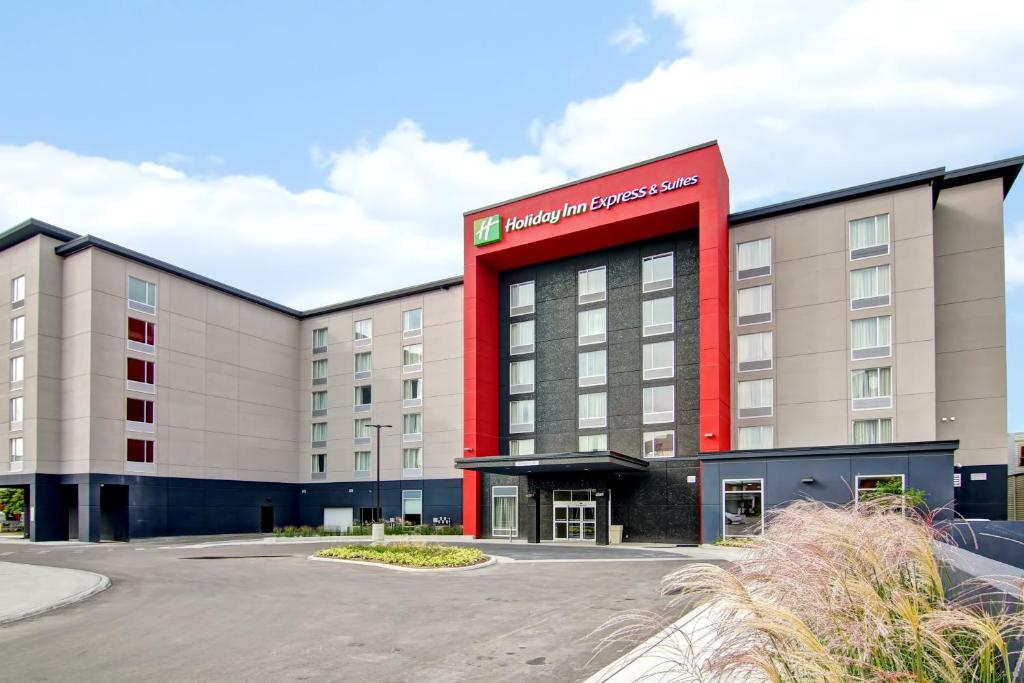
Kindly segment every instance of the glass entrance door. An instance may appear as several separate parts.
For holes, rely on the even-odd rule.
[[[596,540],[596,503],[593,490],[555,490],[553,494],[554,516],[554,530],[553,539],[558,540]]]

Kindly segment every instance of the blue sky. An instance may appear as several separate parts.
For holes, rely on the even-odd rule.
[[[691,0],[549,3],[95,2],[5,3],[0,9],[0,94],[0,224],[13,224],[31,215],[83,233],[90,232],[293,306],[313,306],[460,272],[460,213],[465,209],[714,138],[720,139],[732,181],[734,210],[941,165],[956,167],[1024,153],[1024,131],[1019,124],[1024,88],[1019,69],[1024,13],[1019,3],[992,3],[965,16],[957,2],[941,0],[772,3],[720,3]],[[1024,260],[1024,180],[1007,200],[1010,427],[1024,431]]]

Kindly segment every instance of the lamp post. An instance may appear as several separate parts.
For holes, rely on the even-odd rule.
[[[379,523],[383,522],[382,516],[381,499],[380,461],[380,436],[382,428],[392,428],[392,425],[386,424],[369,424],[368,426],[376,430],[375,440],[376,444],[376,502],[374,516],[374,521]]]

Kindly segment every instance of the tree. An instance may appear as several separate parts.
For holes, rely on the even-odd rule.
[[[0,506],[8,516],[18,515],[24,513],[24,490],[19,488],[0,488]]]

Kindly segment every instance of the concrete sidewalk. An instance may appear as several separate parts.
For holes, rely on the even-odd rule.
[[[0,625],[38,615],[51,610],[81,601],[110,587],[110,581],[106,576],[86,571],[44,566],[0,562]]]

